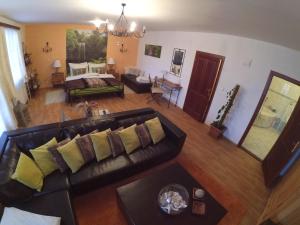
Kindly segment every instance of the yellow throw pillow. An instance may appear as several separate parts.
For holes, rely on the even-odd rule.
[[[26,155],[22,153],[21,152],[16,169],[14,173],[11,178],[33,189],[35,189],[40,192],[43,186],[43,179],[44,177],[42,172],[31,158]]]
[[[118,132],[119,135],[122,141],[125,148],[126,153],[129,154],[141,146],[141,144],[139,140],[138,136],[135,130],[136,126],[136,124],[135,124],[131,126]]]
[[[93,144],[93,149],[94,147],[96,157],[98,162],[103,159],[107,158],[112,154],[111,150],[107,137],[107,132],[112,131],[109,129],[106,130],[101,132],[90,134],[91,139]]]
[[[75,139],[81,136],[77,135],[75,138],[66,144],[62,146],[57,148],[57,150],[62,156],[64,160],[73,173],[77,172],[84,164],[85,162],[83,157],[77,144]]]
[[[146,121],[145,123],[149,131],[151,137],[154,144],[158,143],[160,141],[165,138],[165,133],[160,122],[159,118],[157,116],[156,118]]]
[[[50,140],[50,141],[43,145],[37,148],[30,150],[30,152],[32,155],[36,163],[39,167],[45,176],[49,175],[50,174],[54,171],[58,169],[57,165],[53,159],[52,155],[51,154],[48,150],[49,147],[52,147],[56,145],[57,143],[56,137]]]

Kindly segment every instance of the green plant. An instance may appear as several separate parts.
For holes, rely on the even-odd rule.
[[[227,102],[218,110],[218,114],[215,121],[214,122],[213,121],[211,125],[221,130],[225,129],[226,128],[223,123],[224,123],[225,119],[227,115],[230,111],[231,107],[233,106],[234,100],[239,90],[240,86],[241,85],[235,85],[235,87],[231,90],[226,93],[226,96]]]

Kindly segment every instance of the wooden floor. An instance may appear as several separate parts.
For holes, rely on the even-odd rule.
[[[188,134],[184,147],[177,160],[184,163],[187,166],[192,164],[195,171],[197,167],[213,180],[220,184],[227,190],[240,200],[247,210],[246,214],[243,218],[241,224],[244,225],[255,225],[258,218],[262,212],[269,196],[269,190],[266,189],[263,182],[261,167],[261,163],[236,146],[226,140],[215,140],[207,135],[208,126],[200,123],[192,118],[180,109],[173,106],[169,108],[165,102],[159,105],[154,102],[147,104],[147,94],[127,94],[124,99],[117,97],[109,97],[101,98],[96,101],[111,112],[115,112],[146,107],[151,107],[162,113]],[[73,119],[83,117],[83,113],[77,108],[63,103],[59,103],[48,105],[44,105],[46,91],[51,91],[51,89],[45,89],[39,91],[36,96],[29,102],[30,113],[32,120],[32,125],[45,124],[59,121],[62,109],[67,116]],[[84,195],[74,200],[75,205],[75,209],[78,213],[78,219],[81,225],[101,225],[99,224],[114,225],[123,224],[122,216],[119,211],[115,211],[113,214],[105,216],[109,217],[111,222],[98,220],[93,223],[85,223],[83,216],[84,208],[90,203],[84,201]],[[114,188],[109,186],[101,189],[97,193],[98,197],[93,200],[107,203],[107,207],[116,210],[113,201],[108,201],[114,194]],[[86,199],[90,201],[93,192],[87,194]],[[103,218],[101,211],[97,211],[98,218]],[[114,215],[112,219],[111,215]]]

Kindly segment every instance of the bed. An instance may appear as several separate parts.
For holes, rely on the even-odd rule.
[[[116,94],[121,97],[125,96],[124,95],[124,87],[123,83],[117,80],[113,75],[109,74],[88,73],[80,75],[66,77],[65,86],[65,90],[67,94],[67,99],[66,97],[67,102],[72,103],[76,98],[80,98],[90,96],[100,95],[107,94]]]

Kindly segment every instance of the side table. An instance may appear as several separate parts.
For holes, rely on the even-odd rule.
[[[52,79],[51,79],[53,87],[58,86],[60,86],[64,84],[65,80],[64,73],[60,72],[56,72],[58,73],[52,73]]]

